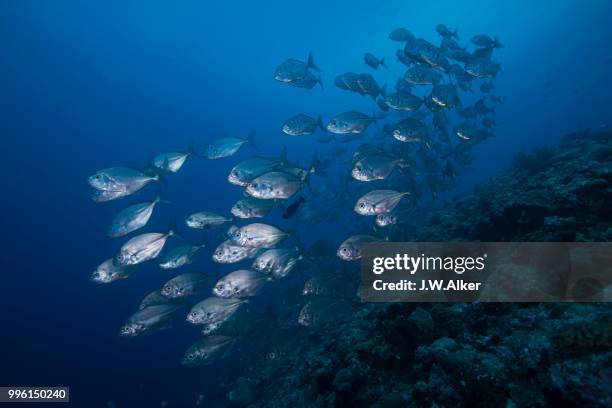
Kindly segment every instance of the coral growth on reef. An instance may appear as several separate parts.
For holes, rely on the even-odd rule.
[[[462,303],[458,304],[371,304],[359,306],[350,320],[322,327],[302,328],[306,333],[277,353],[278,358],[260,360],[252,371],[235,382],[227,400],[230,405],[258,407],[545,407],[612,407],[612,307],[608,304],[549,303],[543,304]],[[415,241],[608,241],[612,238],[612,133],[580,133],[566,136],[558,149],[539,150],[517,159],[510,171],[495,177],[487,184],[427,215],[428,222],[417,229],[409,228],[397,232],[394,238]]]

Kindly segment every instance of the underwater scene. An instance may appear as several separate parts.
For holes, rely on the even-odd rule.
[[[0,388],[0,406],[39,406],[46,402],[15,390],[27,387],[69,387],[69,402],[49,405],[84,407],[611,407],[612,396],[612,285],[598,287],[596,301],[475,301],[371,302],[359,295],[365,254],[373,246],[394,243],[609,243],[612,239],[612,23],[612,2],[606,0],[510,1],[478,0],[180,1],[4,1],[0,2],[1,141],[3,148],[2,251]],[[612,278],[610,263],[600,268],[608,283]]]

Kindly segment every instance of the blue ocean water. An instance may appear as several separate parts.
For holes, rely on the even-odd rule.
[[[561,135],[576,130],[606,126],[612,114],[609,46],[612,32],[608,21],[612,6],[609,1],[431,1],[313,1],[305,2],[156,2],[5,1],[0,4],[0,87],[3,199],[0,205],[3,255],[0,385],[70,385],[73,401],[81,406],[105,406],[106,401],[116,401],[117,406],[153,406],[163,400],[185,405],[242,369],[239,358],[209,369],[188,370],[178,364],[185,348],[197,338],[197,330],[180,324],[170,332],[126,341],[118,336],[119,327],[144,296],[172,276],[150,264],[132,278],[112,285],[93,285],[88,278],[95,267],[118,250],[120,242],[106,239],[106,229],[114,214],[137,198],[101,204],[92,202],[86,178],[98,169],[116,165],[143,166],[154,154],[185,149],[191,141],[199,148],[225,134],[243,137],[255,129],[260,153],[277,156],[286,145],[289,157],[305,163],[316,149],[322,155],[330,146],[317,144],[312,137],[290,138],[279,131],[284,120],[297,112],[328,117],[349,109],[374,112],[372,100],[335,88],[332,78],[345,71],[371,72],[380,83],[392,84],[405,68],[395,61],[396,44],[386,38],[390,30],[405,26],[418,36],[438,42],[435,26],[440,22],[458,28],[463,42],[479,32],[497,35],[506,46],[494,55],[504,70],[495,81],[495,93],[505,100],[497,107],[495,137],[476,148],[470,172],[462,176],[461,191],[506,167],[514,153],[535,146],[556,143]],[[164,231],[173,217],[179,220],[200,209],[226,213],[243,192],[225,181],[230,167],[256,151],[247,146],[234,157],[217,161],[190,159],[179,175],[170,177],[162,194],[172,203],[159,205],[148,230]],[[304,90],[273,81],[274,67],[287,58],[305,59],[310,50],[321,69],[325,89]],[[387,58],[390,69],[372,71],[362,63],[363,54],[368,51]],[[315,240],[323,231],[298,225],[303,240]],[[204,271],[214,268],[206,255],[193,267]],[[154,189],[139,193],[140,200],[152,197]],[[186,238],[194,242],[199,236],[185,231]]]

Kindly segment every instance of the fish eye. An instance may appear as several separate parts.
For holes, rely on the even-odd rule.
[[[361,207],[359,208],[364,208],[365,206],[366,205],[362,202],[362,204],[361,202],[359,206]]]
[[[222,284],[217,286],[218,290],[223,290],[224,289],[224,285]]]
[[[216,251],[215,254],[217,256],[222,256],[222,251],[218,250],[220,251]]]
[[[190,354],[186,357],[190,360],[193,360],[195,358],[194,354]]]
[[[343,247],[342,250],[342,252],[346,253],[348,250],[346,247]]]
[[[257,183],[253,183],[250,185],[254,188],[257,188],[258,186],[258,184]]]

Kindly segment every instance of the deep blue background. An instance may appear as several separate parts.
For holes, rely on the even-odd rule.
[[[381,83],[391,83],[404,71],[393,57],[398,44],[387,40],[388,31],[403,25],[426,39],[438,42],[434,27],[441,22],[458,29],[463,43],[478,32],[496,34],[507,47],[495,54],[504,71],[497,80],[495,92],[506,100],[498,107],[496,137],[477,148],[473,171],[464,177],[464,188],[504,168],[515,151],[556,141],[564,132],[604,126],[611,119],[611,3],[605,0],[519,1],[323,1],[146,2],[20,1],[0,1],[0,139],[2,147],[1,254],[0,385],[71,385],[74,399],[84,406],[101,406],[109,399],[124,407],[128,401],[195,401],[195,396],[223,375],[223,370],[186,370],[177,365],[185,348],[197,338],[197,330],[183,325],[172,331],[128,342],[116,335],[121,322],[136,308],[141,298],[173,275],[148,265],[134,278],[105,287],[89,283],[90,272],[121,245],[104,237],[109,220],[134,198],[100,205],[92,202],[86,178],[97,169],[117,165],[144,165],[153,154],[186,148],[191,140],[199,147],[226,133],[242,137],[255,128],[263,154],[277,154],[287,144],[290,157],[307,158],[315,147],[324,152],[311,138],[291,139],[279,132],[283,120],[296,113],[329,116],[350,109],[373,112],[372,101],[333,87],[333,77],[345,71],[372,72]],[[249,152],[247,147],[237,157],[216,162],[189,161],[181,174],[172,177],[164,194],[173,202],[159,206],[150,229],[164,230],[173,215],[180,219],[197,210],[227,211],[242,192],[225,181],[228,170]],[[302,90],[272,80],[275,66],[289,56],[304,60],[309,49],[322,70],[326,89]],[[390,61],[390,70],[370,71],[361,60],[367,50]],[[140,200],[152,197],[152,189],[139,194]],[[211,263],[202,261],[199,268],[208,269]]]

